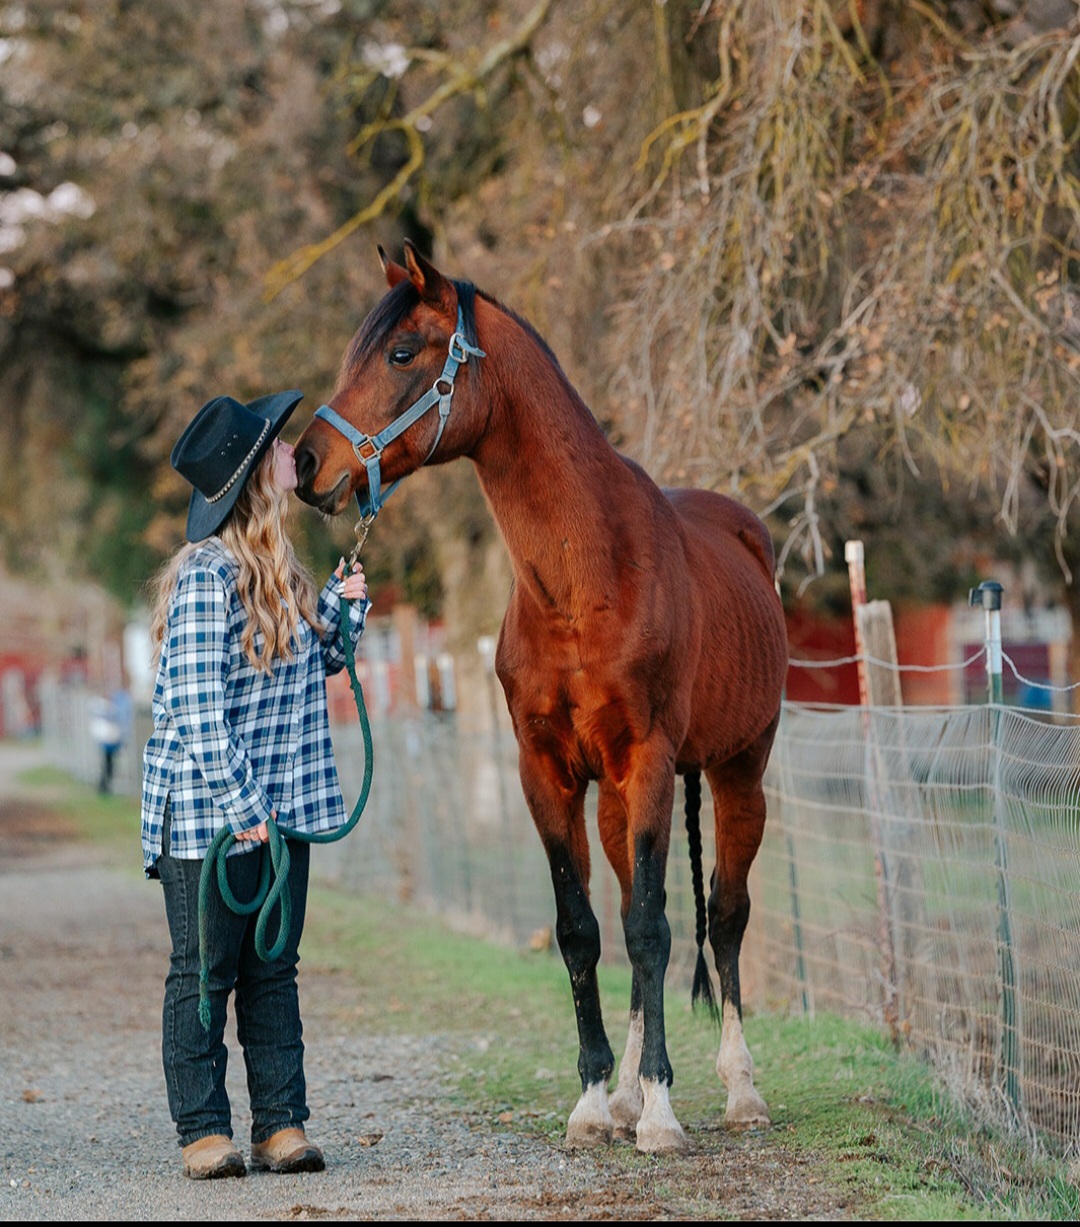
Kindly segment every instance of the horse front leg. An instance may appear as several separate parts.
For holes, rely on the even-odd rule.
[[[669,1093],[674,1074],[667,1054],[664,1013],[664,981],[670,953],[670,929],[665,912],[666,897],[664,884],[674,793],[674,755],[668,746],[643,747],[630,776],[620,790],[627,811],[633,858],[630,903],[624,918],[625,939],[641,1007],[641,1043],[639,1074],[643,1105],[636,1129],[637,1149],[651,1154],[685,1149],[690,1144],[671,1107]],[[628,1049],[635,1040],[632,1017]]]
[[[566,1144],[575,1148],[611,1143],[614,1126],[608,1102],[608,1083],[614,1068],[614,1058],[603,1024],[596,970],[600,955],[600,929],[589,900],[590,861],[584,818],[585,781],[572,781],[556,763],[522,750],[520,761],[522,782],[528,803],[548,857],[556,903],[556,937],[569,974],[579,1036],[578,1070],[581,1082],[581,1095],[567,1123]]]
[[[644,1103],[639,1074],[644,1031],[640,987],[635,974],[632,982],[629,1023],[625,1051],[619,1064],[617,1086],[609,1101],[617,1139],[634,1140]],[[630,906],[633,874],[628,835],[628,816],[619,793],[606,777],[599,782],[598,821],[599,834],[606,856],[616,875],[621,890],[621,914],[624,923]]]

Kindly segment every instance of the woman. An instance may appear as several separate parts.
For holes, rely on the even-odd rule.
[[[186,1175],[198,1179],[245,1175],[244,1159],[233,1145],[223,1037],[228,995],[234,988],[237,1032],[243,1050],[252,1112],[252,1166],[282,1172],[322,1170],[324,1159],[302,1128],[308,1117],[296,975],[306,896],[310,844],[290,840],[291,933],[285,951],[273,962],[262,962],[254,950],[255,917],[234,916],[214,889],[208,915],[211,1026],[208,1034],[199,1021],[198,887],[202,863],[214,837],[226,823],[236,838],[227,859],[228,880],[237,899],[254,896],[269,817],[286,833],[330,831],[345,823],[345,811],[332,755],[324,676],[344,666],[339,635],[343,596],[351,600],[349,634],[359,638],[369,602],[362,568],[343,579],[344,561],[318,597],[283,530],[289,492],[297,486],[293,449],[277,437],[303,394],[292,390],[243,404],[230,397],[217,397],[201,409],[173,449],[172,464],[193,486],[186,529],[187,542],[159,576],[151,635],[159,655],[153,706],[154,729],[143,756],[142,837],[147,876],[160,877],[173,947],[163,1008],[163,1060],[171,1112],[179,1133]]]

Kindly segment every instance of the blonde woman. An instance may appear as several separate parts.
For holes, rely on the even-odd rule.
[[[143,756],[142,837],[146,873],[161,880],[173,948],[163,1007],[163,1061],[169,1100],[188,1176],[199,1179],[245,1175],[244,1159],[233,1144],[223,1036],[228,996],[234,989],[237,1032],[243,1051],[252,1113],[251,1166],[282,1172],[322,1170],[324,1158],[303,1132],[308,1116],[296,972],[306,901],[309,843],[290,841],[291,934],[280,958],[264,963],[254,950],[254,918],[233,915],[214,891],[208,917],[211,1027],[207,1033],[199,1021],[198,883],[203,860],[215,835],[226,824],[236,837],[226,864],[235,897],[246,900],[255,894],[269,817],[283,831],[328,832],[346,821],[329,732],[324,676],[345,664],[339,641],[342,596],[352,600],[349,634],[359,638],[369,602],[362,568],[343,578],[343,563],[318,596],[283,530],[289,492],[297,486],[293,449],[277,437],[303,394],[289,390],[246,404],[221,396],[202,407],[172,450],[172,465],[193,485],[184,544],[159,577],[151,634],[159,655],[153,703],[154,729]]]

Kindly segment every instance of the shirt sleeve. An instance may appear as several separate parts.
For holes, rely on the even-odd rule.
[[[214,572],[195,568],[178,578],[168,629],[168,663],[163,696],[165,708],[188,755],[195,762],[215,802],[235,833],[254,827],[270,817],[273,806],[265,790],[255,778],[246,749],[232,729],[226,715],[226,680],[229,662],[229,607],[225,581]]]
[[[318,605],[318,615],[325,631],[321,643],[326,672],[331,675],[339,672],[346,664],[340,638],[341,613],[343,601],[339,589],[340,581],[332,574],[320,594]],[[349,611],[350,631],[354,648],[358,642],[365,626],[367,613],[372,603],[367,598],[361,602],[351,602]]]

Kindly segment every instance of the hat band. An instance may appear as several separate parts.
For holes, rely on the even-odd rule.
[[[204,496],[207,503],[211,504],[215,503],[225,496],[243,474],[268,433],[271,425],[270,420],[267,419],[259,436],[249,452],[223,487],[214,496]]]

